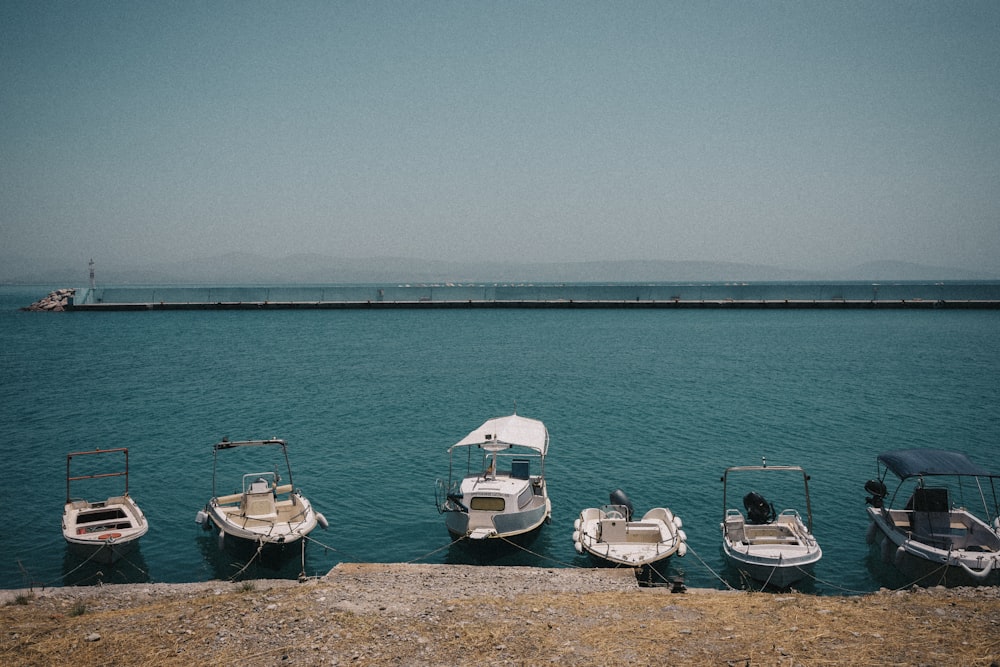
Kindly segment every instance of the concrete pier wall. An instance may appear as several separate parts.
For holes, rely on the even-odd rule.
[[[954,283],[809,283],[597,284],[438,284],[190,287],[164,286],[75,288],[67,310],[289,308],[440,307],[778,307],[965,307],[988,308],[1000,305],[1000,282]]]

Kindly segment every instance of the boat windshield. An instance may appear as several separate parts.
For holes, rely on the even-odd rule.
[[[496,497],[489,497],[479,496],[471,499],[470,506],[471,510],[484,511],[503,512],[505,508],[505,502],[504,498]]]

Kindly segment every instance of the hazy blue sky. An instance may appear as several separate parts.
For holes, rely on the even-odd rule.
[[[5,253],[134,262],[197,258],[232,251],[526,262],[640,259],[732,261],[807,268],[844,266],[881,258],[994,271],[1000,264],[1000,2],[145,2],[2,2],[0,8],[0,239]]]

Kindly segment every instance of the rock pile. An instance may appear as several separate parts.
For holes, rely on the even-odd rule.
[[[38,311],[61,312],[65,310],[71,297],[75,294],[75,289],[68,288],[51,291],[47,296],[40,300],[35,302],[29,306],[21,309],[27,311]]]

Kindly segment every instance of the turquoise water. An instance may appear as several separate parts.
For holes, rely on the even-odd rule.
[[[657,311],[595,310],[203,311],[28,314],[16,309],[48,294],[49,286],[0,289],[0,408],[7,528],[0,537],[0,588],[121,580],[180,582],[232,576],[243,564],[218,551],[214,540],[194,523],[195,514],[212,492],[212,444],[221,439],[284,437],[288,442],[296,483],[331,522],[307,550],[306,573],[321,574],[340,561],[469,563],[468,552],[448,545],[448,534],[434,506],[434,479],[448,475],[446,449],[487,418],[517,412],[546,422],[552,442],[546,469],[554,515],[530,550],[502,557],[498,562],[559,567],[587,566],[571,544],[572,524],[581,508],[606,503],[608,491],[623,487],[639,510],[664,504],[683,518],[692,552],[672,563],[689,585],[723,587],[714,573],[733,577],[723,566],[717,525],[722,515],[721,471],[731,464],[800,464],[810,473],[815,532],[825,552],[808,589],[821,593],[873,590],[883,583],[868,559],[863,481],[873,476],[875,455],[882,450],[922,446],[958,449],[994,470],[1000,433],[1000,311]],[[137,555],[117,568],[86,568],[67,554],[60,531],[67,453],[97,447],[130,447],[132,492],[151,523]]]

